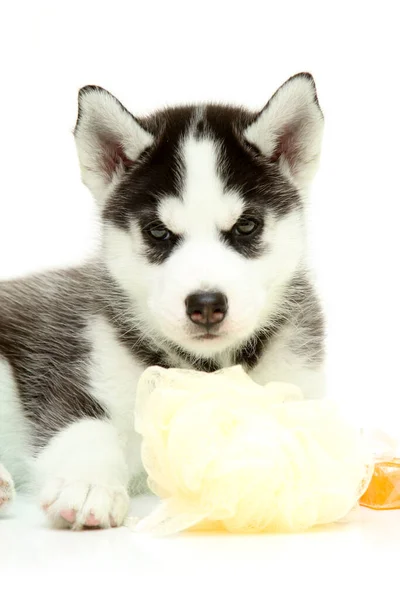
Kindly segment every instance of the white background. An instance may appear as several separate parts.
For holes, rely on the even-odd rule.
[[[311,247],[328,318],[330,395],[347,404],[362,422],[375,421],[400,433],[400,400],[398,386],[400,323],[398,274],[400,201],[398,183],[400,126],[398,21],[395,2],[341,1],[246,2],[190,1],[66,2],[13,0],[1,8],[1,92],[0,133],[1,175],[0,216],[0,278],[7,278],[47,267],[77,262],[95,246],[94,202],[80,182],[72,135],[78,87],[94,83],[110,89],[133,113],[142,114],[162,105],[192,101],[226,101],[261,108],[279,85],[292,74],[305,70],[313,73],[326,119],[326,132],[321,168],[312,193]]]

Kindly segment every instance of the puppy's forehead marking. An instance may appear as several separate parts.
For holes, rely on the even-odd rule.
[[[194,130],[198,124],[204,120],[206,111],[205,110],[205,106],[197,106],[194,111],[193,119],[192,124]]]
[[[244,207],[243,201],[238,193],[226,190],[223,182],[218,172],[219,155],[218,144],[215,140],[208,138],[197,139],[191,135],[183,141],[181,149],[184,177],[181,198],[167,197],[160,203],[159,211],[160,217],[167,227],[177,233],[216,232],[220,230],[229,230],[235,223],[240,216]]]

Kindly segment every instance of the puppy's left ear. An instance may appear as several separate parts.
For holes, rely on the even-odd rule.
[[[82,179],[101,206],[129,168],[133,165],[141,153],[154,142],[154,137],[143,126],[112,94],[97,86],[86,86],[80,90],[78,118],[74,133],[81,170]]]
[[[318,103],[315,84],[311,74],[301,73],[291,78],[279,88],[262,111],[244,132],[246,139],[257,147],[270,160],[278,163],[285,175],[289,177],[300,191],[306,191],[317,169],[319,160],[323,131],[323,116]]]

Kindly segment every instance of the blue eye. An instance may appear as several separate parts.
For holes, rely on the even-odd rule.
[[[247,236],[253,234],[258,228],[259,224],[256,220],[252,219],[240,219],[235,225],[232,230],[233,233],[239,236]]]
[[[161,225],[153,227],[152,227],[147,230],[148,235],[157,241],[164,241],[168,240],[171,236],[171,232],[168,229]]]

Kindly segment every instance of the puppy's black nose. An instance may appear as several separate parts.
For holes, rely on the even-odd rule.
[[[224,319],[228,310],[228,301],[226,296],[219,292],[198,292],[188,296],[185,301],[187,314],[191,321],[196,324],[208,328],[214,325],[221,323]]]

